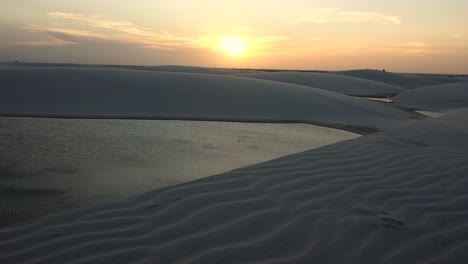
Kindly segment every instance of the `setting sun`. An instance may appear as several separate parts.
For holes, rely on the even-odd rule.
[[[224,36],[219,39],[217,44],[219,48],[229,56],[239,56],[243,54],[247,48],[244,38],[235,36]]]

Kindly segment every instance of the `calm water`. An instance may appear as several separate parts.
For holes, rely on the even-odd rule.
[[[43,215],[120,199],[154,189],[228,171],[234,169],[358,136],[349,132],[302,124],[258,124],[190,121],[145,121],[123,120],[82,120],[19,118],[0,118],[0,227]]]

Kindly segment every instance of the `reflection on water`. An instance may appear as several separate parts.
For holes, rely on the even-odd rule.
[[[80,207],[93,205],[127,197],[154,189],[224,172],[237,168],[358,136],[352,133],[326,128],[302,124],[257,124],[189,121],[83,120],[25,118],[0,118],[0,226],[17,222],[38,216]]]

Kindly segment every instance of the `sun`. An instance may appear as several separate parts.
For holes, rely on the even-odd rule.
[[[219,39],[217,44],[219,49],[226,53],[226,55],[231,56],[240,56],[245,52],[247,48],[245,39],[241,37],[235,36],[224,36],[220,38]]]

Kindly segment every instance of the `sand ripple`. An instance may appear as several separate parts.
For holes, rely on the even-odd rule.
[[[436,119],[304,152],[180,185],[161,189],[119,202],[42,218],[35,221],[0,230],[0,263],[266,263],[464,263],[468,256],[468,178],[468,109]]]

